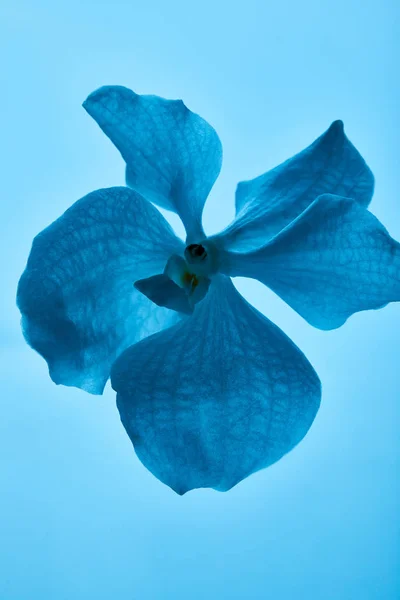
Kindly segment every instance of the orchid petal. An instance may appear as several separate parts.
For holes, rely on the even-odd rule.
[[[373,195],[374,181],[372,173],[357,150],[344,133],[342,121],[335,121],[325,133],[304,150],[282,164],[253,180],[239,183],[236,193],[236,218],[223,232],[214,237],[220,246],[228,250],[237,251],[252,250],[263,245],[303,212],[320,194],[329,193],[353,198],[363,206],[367,207]]]
[[[26,268],[19,283],[17,301],[23,317],[23,328],[27,342],[46,359],[52,379],[57,383],[79,387],[94,394],[101,394],[108,378],[112,363],[123,350],[143,337],[178,321],[177,313],[158,307],[133,287],[135,280],[163,270],[170,253],[182,251],[183,245],[157,209],[133,191],[126,188],[111,188],[96,191],[78,201],[58,219],[35,238]]]
[[[185,314],[190,314],[194,311],[190,304],[188,296],[183,288],[179,286],[165,274],[159,274],[135,282],[135,288],[159,306],[165,307]]]
[[[222,271],[233,276],[244,276],[258,279],[273,290],[311,324],[321,329],[333,329],[341,326],[349,316],[358,311],[380,308],[391,302],[400,300],[400,244],[391,237],[378,219],[354,200],[326,194],[319,197],[306,211],[270,242],[258,250],[247,253],[226,253],[223,257]]]
[[[320,385],[317,375],[305,357],[287,336],[243,299],[228,278],[220,276],[211,286],[206,297],[196,308],[192,316],[171,328],[144,340],[125,351],[114,364],[111,375],[112,385],[117,392],[117,403],[122,422],[142,463],[158,478],[180,494],[194,488],[211,487],[221,491],[227,490],[255,471],[269,466],[291,450],[305,436],[317,413],[320,401]]]
[[[217,134],[209,124],[196,114],[192,112],[179,100],[173,101],[154,96],[141,96],[126,88],[119,86],[105,86],[92,93],[83,104],[88,113],[92,116],[118,149],[127,164],[126,179],[128,185],[140,193],[147,199],[177,213],[181,218],[189,238],[195,239],[204,237],[201,221],[202,211],[208,195],[220,171],[222,160],[222,146]]]

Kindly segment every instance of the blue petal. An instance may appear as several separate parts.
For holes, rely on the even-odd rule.
[[[363,206],[368,206],[373,194],[374,180],[372,173],[359,153],[346,136],[341,121],[335,121],[325,133],[306,149],[272,170],[253,180],[239,183],[236,193],[236,218],[228,228],[216,237],[222,247],[235,251],[252,250],[264,244],[304,211],[320,194],[329,193],[353,198]]]
[[[101,394],[109,375],[112,363],[123,350],[140,339],[176,322],[177,313],[158,307],[133,287],[134,280],[163,270],[170,254],[181,251],[183,246],[157,209],[133,191],[126,188],[110,188],[96,191],[79,200],[56,221],[35,238],[26,268],[19,283],[17,301],[23,317],[23,329],[27,342],[46,359],[52,379],[57,383],[79,387],[94,394]]]
[[[381,308],[391,301],[400,301],[400,244],[392,239],[378,219],[354,200],[326,194],[319,197],[301,216],[261,249],[248,253],[225,253],[223,271],[230,274],[256,278],[271,288],[311,324],[321,329],[332,329],[341,326],[349,316],[358,311]]]
[[[135,282],[135,288],[159,306],[164,307],[186,314],[192,314],[193,310],[190,304],[188,296],[183,288],[179,286],[165,274],[158,274]]]
[[[105,86],[94,92],[88,97],[83,106],[117,147],[127,164],[126,180],[128,185],[140,193],[147,199],[177,213],[181,217],[189,238],[200,239],[205,236],[201,224],[202,210],[208,195],[220,171],[222,160],[222,148],[221,143],[214,129],[200,117],[186,108],[182,101],[173,101],[154,96],[141,96],[126,88],[118,86]]]
[[[220,277],[211,287],[205,299],[197,306],[193,315],[180,324],[144,340],[125,351],[113,366],[111,376],[112,386],[117,392],[117,403],[123,424],[141,461],[158,478],[180,494],[194,488],[211,487],[224,492],[252,473],[270,465],[287,453],[305,436],[317,413],[320,401],[320,385],[317,375],[305,357],[287,336],[243,299],[228,278]]]

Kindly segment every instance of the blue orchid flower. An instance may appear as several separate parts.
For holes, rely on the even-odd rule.
[[[222,166],[222,146],[214,129],[180,101],[170,101],[154,96],[140,96],[125,88],[111,86],[100,89],[89,96],[84,105],[125,159],[127,186],[98,190],[81,199],[35,238],[26,268],[20,280],[17,299],[26,341],[46,359],[52,381],[100,395],[110,375],[121,419],[141,462],[158,478],[180,494],[194,488],[210,487],[224,492],[255,471],[271,465],[298,444],[310,428],[320,405],[321,384],[311,364],[288,337],[240,295],[230,280],[236,276],[252,277],[270,287],[312,325],[321,329],[339,328],[355,311],[375,309],[400,299],[400,246],[367,209],[373,193],[374,177],[361,156],[345,135],[339,120],[308,148],[266,174],[237,186],[235,220],[219,234],[207,238],[202,226],[202,208]],[[178,213],[187,231],[186,245],[177,237],[153,203]]]

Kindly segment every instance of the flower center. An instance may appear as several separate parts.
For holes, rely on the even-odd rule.
[[[196,262],[205,260],[207,258],[207,254],[206,250],[203,245],[199,244],[191,244],[189,245],[188,245],[185,251],[192,260]]]
[[[184,257],[174,254],[169,258],[162,274],[156,274],[150,277],[135,282],[135,287],[156,304],[183,313],[190,314],[193,310],[195,305],[203,299],[207,293],[210,285],[212,276],[217,272],[217,251],[213,244],[206,240],[201,243],[192,243],[185,248]]]
[[[218,269],[217,250],[214,244],[208,240],[205,240],[200,243],[191,243],[185,248],[184,255],[185,260],[188,265],[190,272],[198,276],[209,277],[215,274]]]

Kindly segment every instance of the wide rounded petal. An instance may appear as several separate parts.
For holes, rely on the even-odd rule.
[[[135,192],[126,188],[111,188],[95,191],[78,201],[58,219],[35,238],[25,271],[19,282],[17,302],[22,314],[22,325],[27,342],[46,359],[52,379],[57,383],[79,387],[93,393],[102,393],[113,362],[122,351],[133,343],[177,321],[177,313],[158,307],[133,287],[134,280],[162,271],[170,255],[182,250],[183,246],[158,210]]]
[[[322,195],[294,222],[261,249],[247,253],[226,253],[223,257],[223,269],[227,274],[256,278],[272,289],[311,324],[321,329],[332,329],[341,326],[349,316],[358,311],[380,308],[391,302],[400,300],[400,244],[392,238],[376,217],[354,200],[331,195]]]
[[[221,491],[226,491],[252,473],[270,465],[287,453],[305,436],[315,417],[320,403],[320,385],[317,375],[303,354],[284,333],[245,301],[236,290],[229,278],[221,277],[211,287],[205,299],[197,306],[193,315],[184,322],[144,340],[125,351],[113,366],[111,377],[112,385],[117,392],[117,403],[123,424],[141,461],[158,478],[180,494],[194,488],[211,487]]]
[[[154,96],[139,95],[124,87],[118,86],[105,86],[92,93],[83,104],[88,113],[92,116],[121,153],[127,165],[126,179],[128,185],[139,192],[147,199],[177,213],[181,217],[189,238],[195,239],[205,237],[200,220],[206,199],[220,171],[222,160],[222,148],[221,143],[214,129],[203,119],[191,111],[179,100],[173,101]]]
[[[221,233],[214,237],[223,248],[235,251],[251,250],[263,245],[298,216],[321,194],[329,193],[353,198],[363,206],[368,206],[373,194],[375,178],[360,154],[344,133],[343,122],[335,121],[326,132],[304,150],[270,171],[250,181],[239,183],[236,193],[236,219]]]

